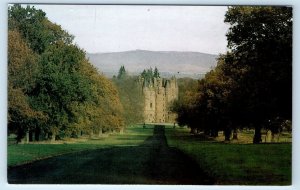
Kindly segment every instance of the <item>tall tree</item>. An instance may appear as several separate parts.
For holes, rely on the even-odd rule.
[[[260,131],[265,120],[280,116],[291,120],[292,106],[292,22],[292,7],[282,7],[238,6],[229,8],[225,16],[225,21],[231,25],[227,34],[228,46],[232,55],[231,59],[227,59],[226,63],[229,68],[236,69],[237,72],[244,71],[243,75],[238,76],[240,92],[243,92],[242,97],[247,100],[245,103],[245,108],[247,117],[255,126],[255,134],[253,142],[258,144],[261,140],[261,135]]]
[[[126,77],[127,75],[127,73],[124,65],[122,65],[119,70],[117,78],[120,79],[122,79]]]
[[[75,102],[81,103],[85,101],[90,97],[89,82],[86,78],[79,73],[80,63],[84,60],[84,55],[75,45],[65,45],[62,41],[49,46],[41,56],[40,66],[41,64],[41,72],[38,77],[36,83],[36,87],[32,90],[31,94],[35,99],[34,105],[36,109],[45,112],[49,116],[48,126],[50,131],[53,135],[53,140],[59,131],[66,127],[74,121],[74,118],[70,109],[70,105]]]
[[[138,123],[142,123],[144,120],[143,116],[143,112],[137,110],[143,110],[144,106],[144,99],[141,88],[140,84],[138,81],[138,77],[130,76],[127,77],[121,80],[113,80],[116,86],[120,96],[120,100],[122,104],[125,111],[123,115],[125,120],[126,125],[130,125]]]
[[[68,136],[76,136],[79,132],[102,131],[122,130],[124,128],[123,111],[116,88],[108,79],[98,73],[96,69],[85,59],[85,52],[72,43],[72,37],[59,26],[49,21],[44,12],[29,6],[25,8],[19,5],[9,6],[9,48],[8,52],[9,66],[9,122],[8,124],[10,132],[18,133],[18,139],[22,138],[25,132],[38,129],[46,134],[46,138],[52,136],[52,139],[61,138]]]
[[[35,52],[40,54],[40,53],[44,52],[47,47],[57,41],[62,41],[66,44],[72,43],[74,37],[69,34],[58,25],[50,22],[47,18],[45,13],[41,10],[35,9],[34,6],[29,6],[29,5],[25,8],[18,4],[9,7],[8,14],[8,20],[9,18],[8,26],[10,30],[17,29],[20,33],[23,38],[28,42],[30,48]]]
[[[159,78],[160,76],[159,72],[157,68],[158,67],[155,67],[153,75],[155,78]]]
[[[41,112],[37,111],[33,109],[28,94],[35,86],[36,79],[35,75],[37,74],[38,70],[38,56],[29,48],[21,37],[18,31],[13,31],[9,30],[8,33],[8,122],[9,132],[17,133],[17,138],[18,142],[22,139],[26,132],[37,127],[33,124],[39,120],[42,121],[46,120],[46,116]]]
[[[253,141],[255,143],[261,142],[261,130],[268,120],[274,120],[276,118],[291,119],[292,81],[292,11],[291,7],[281,7],[235,6],[229,8],[225,16],[225,21],[231,25],[227,34],[229,52],[224,55],[220,55],[217,67],[206,75],[204,79],[199,82],[197,95],[188,101],[180,101],[177,108],[179,122],[189,125],[191,128],[195,127],[213,134],[219,129],[223,129],[225,133],[225,140],[229,140],[232,131],[240,127],[245,127],[254,126],[255,130]]]

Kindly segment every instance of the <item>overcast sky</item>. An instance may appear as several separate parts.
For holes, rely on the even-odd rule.
[[[225,6],[132,6],[121,5],[123,6],[103,5],[35,5],[36,8],[41,9],[45,12],[50,20],[60,25],[71,34],[75,36],[75,41],[78,45],[89,53],[104,52],[115,52],[133,50],[137,49],[159,51],[191,51],[215,54],[224,53],[226,50],[226,32],[229,26],[224,23],[224,15],[227,9]]]

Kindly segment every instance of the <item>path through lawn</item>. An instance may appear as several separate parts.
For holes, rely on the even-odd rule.
[[[27,183],[32,184],[213,184],[213,180],[204,174],[197,164],[187,156],[175,148],[170,148],[167,144],[164,126],[155,126],[152,137],[148,138],[142,145],[131,147],[117,147],[102,149],[92,150],[64,155],[51,158],[24,165],[11,168],[8,171],[8,183],[19,184]]]

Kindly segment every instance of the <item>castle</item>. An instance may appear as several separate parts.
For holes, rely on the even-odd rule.
[[[154,77],[150,79],[152,80],[147,80],[143,79],[142,87],[144,96],[144,119],[145,123],[175,123],[176,115],[169,110],[169,107],[173,101],[178,99],[178,85],[175,76],[170,79],[166,79],[158,77]]]

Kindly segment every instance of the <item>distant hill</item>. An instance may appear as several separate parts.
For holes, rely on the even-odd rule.
[[[216,66],[217,60],[216,62],[217,55],[215,55],[197,52],[187,52],[165,51],[155,51],[137,50],[132,51],[119,52],[105,53],[99,53],[91,54],[87,53],[87,57],[93,65],[99,69],[103,73],[109,77],[117,74],[119,69],[121,65],[124,65],[127,71],[133,75],[137,75],[145,69],[152,67],[152,68],[157,67],[163,77],[175,75],[179,78],[184,77],[198,78],[203,76],[207,72]]]

